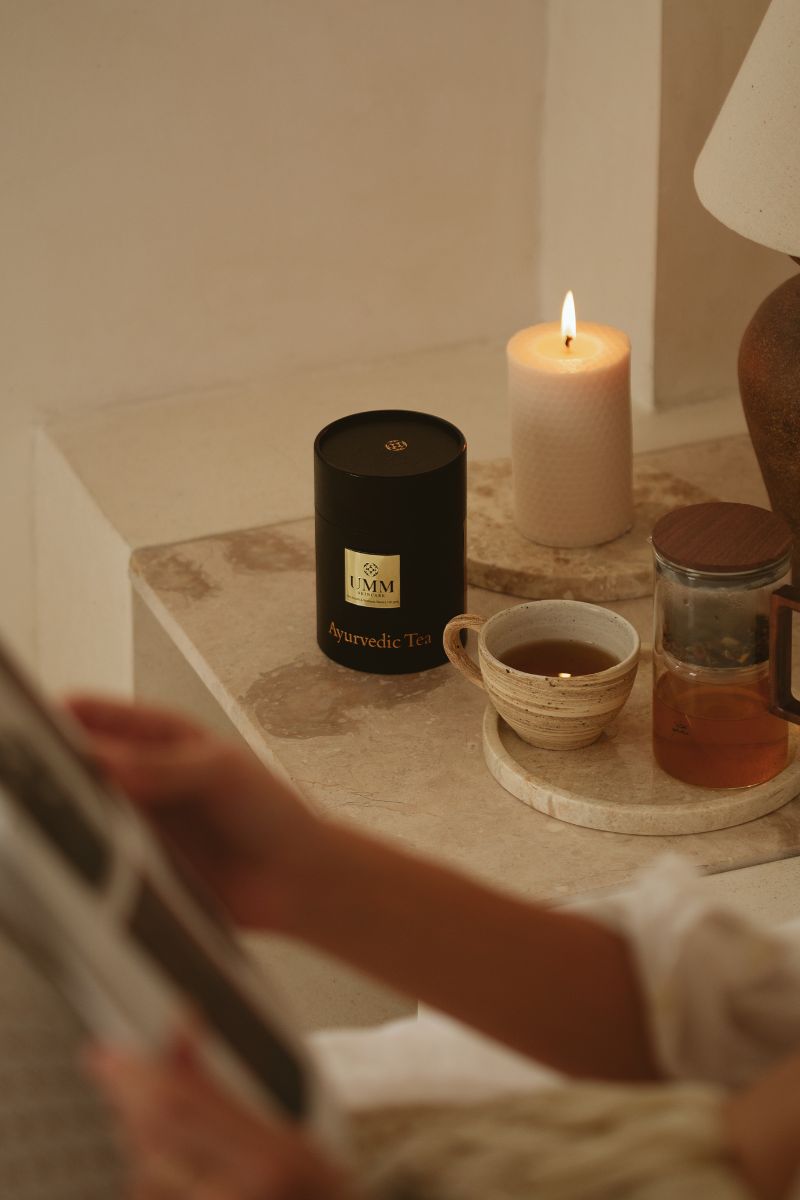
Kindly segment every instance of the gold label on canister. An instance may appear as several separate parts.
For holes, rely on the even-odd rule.
[[[345,548],[345,599],[347,603],[370,608],[387,609],[400,608],[400,555],[381,555],[364,553]]]

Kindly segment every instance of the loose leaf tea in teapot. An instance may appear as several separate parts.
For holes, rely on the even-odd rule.
[[[697,613],[681,608],[664,611],[663,648],[668,654],[684,663],[707,668],[746,668],[768,660],[769,654],[769,617],[762,613],[751,614],[747,620],[735,622],[736,613],[708,610],[698,619]]]

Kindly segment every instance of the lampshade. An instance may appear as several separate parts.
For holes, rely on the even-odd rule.
[[[746,237],[771,248],[800,257],[800,0],[773,0],[767,12],[698,159],[694,175],[697,193],[704,206],[723,223]]]

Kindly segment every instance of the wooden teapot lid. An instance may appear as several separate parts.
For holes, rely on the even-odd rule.
[[[771,511],[748,504],[720,502],[708,502],[672,510],[659,519],[652,532],[652,544],[659,557],[680,568],[707,573],[746,573],[778,563],[789,555],[792,547],[792,533],[784,519]]]

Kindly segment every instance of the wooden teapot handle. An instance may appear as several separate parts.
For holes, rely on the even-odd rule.
[[[481,672],[477,664],[467,653],[460,636],[462,629],[480,630],[487,618],[476,614],[462,614],[451,619],[445,627],[443,634],[443,647],[451,663],[472,683],[479,687],[484,688]]]
[[[800,610],[800,589],[788,585],[774,591],[771,598],[770,637],[770,712],[796,724],[800,724],[800,701],[793,695],[792,680],[792,613]]]

